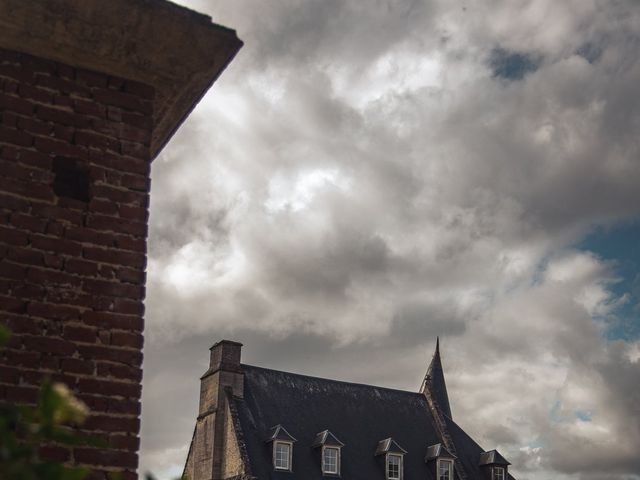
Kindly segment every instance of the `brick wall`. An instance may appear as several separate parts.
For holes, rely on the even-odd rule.
[[[34,402],[38,386],[45,376],[66,383],[93,411],[82,430],[106,441],[107,447],[98,449],[81,447],[70,449],[47,447],[47,454],[53,458],[92,466],[94,479],[105,479],[104,470],[125,471],[124,479],[136,479],[140,402],[147,222],[150,159],[149,154],[153,89],[142,84],[0,49],[0,320],[14,331],[7,349],[0,350],[0,398],[23,402]]]

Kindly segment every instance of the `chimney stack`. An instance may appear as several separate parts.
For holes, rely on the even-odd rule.
[[[230,389],[233,396],[243,398],[243,375],[240,362],[242,344],[240,343],[228,340],[223,340],[214,344],[210,349],[210,363],[209,368],[201,378],[200,406],[199,411],[200,416],[211,413],[224,403],[224,394],[225,390]]]

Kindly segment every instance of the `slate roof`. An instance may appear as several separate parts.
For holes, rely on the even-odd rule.
[[[344,444],[341,450],[341,477],[351,480],[384,480],[384,455],[374,456],[380,440],[391,438],[408,453],[404,456],[404,480],[436,480],[425,460],[428,447],[440,443],[427,402],[423,394],[312,377],[242,364],[244,375],[244,399],[232,399],[237,411],[252,472],[259,480],[323,479],[319,449],[313,447],[319,433],[328,430]],[[483,449],[448,417],[450,433],[455,443],[457,456],[463,462],[469,480],[482,478],[479,463]],[[274,433],[273,426],[281,425],[287,432],[298,440],[293,447],[292,472],[277,472],[273,470],[271,444],[264,441]]]

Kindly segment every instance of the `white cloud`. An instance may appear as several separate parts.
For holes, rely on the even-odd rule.
[[[170,449],[161,469],[170,469],[188,443],[196,413],[197,381],[210,343],[228,335],[245,342],[246,361],[311,374],[416,390],[438,334],[444,337],[442,347],[455,419],[487,448],[499,447],[511,461],[519,480],[635,479],[639,470],[640,428],[638,417],[639,342],[609,342],[602,334],[616,307],[628,300],[614,293],[615,265],[573,247],[593,227],[640,215],[640,147],[637,140],[640,118],[639,13],[630,2],[538,1],[464,5],[450,2],[303,2],[190,2],[193,8],[210,11],[215,21],[237,28],[246,46],[153,166],[142,463],[149,466]],[[497,47],[535,58],[537,69],[516,82],[494,77],[488,60]],[[160,393],[166,398],[190,400],[193,410],[182,409],[177,418],[152,406]],[[586,59],[577,53],[589,45],[600,54]],[[173,385],[162,393],[158,385]]]

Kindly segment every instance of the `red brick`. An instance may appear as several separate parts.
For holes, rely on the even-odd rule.
[[[44,266],[44,260],[42,252],[28,248],[14,247],[8,250],[7,258],[12,261],[17,263],[31,265],[40,266]]]
[[[98,269],[96,263],[83,260],[79,259],[68,259],[65,263],[65,270],[71,273],[86,276],[96,276]]]
[[[139,398],[141,390],[141,386],[136,383],[130,383],[111,381],[112,380],[99,379],[81,378],[78,382],[78,387],[82,392],[103,395],[130,397]]]
[[[150,187],[150,180],[146,177],[138,175],[132,175],[126,174],[122,176],[121,182],[121,186],[129,188],[135,190],[145,192],[149,191]]]
[[[0,193],[0,208],[5,208],[15,212],[25,212],[29,210],[30,206],[30,202],[24,199],[18,198],[17,197]]]
[[[49,135],[53,129],[53,125],[30,118],[24,117],[20,117],[18,121],[18,128],[27,132],[38,135]]]
[[[48,445],[44,445],[39,447],[38,452],[41,458],[51,461],[62,462],[67,462],[70,458],[70,450],[64,447]]]
[[[27,270],[24,266],[9,262],[3,259],[0,263],[0,277],[13,279],[20,280],[24,280],[25,275]]]
[[[110,432],[126,432],[137,433],[139,429],[139,419],[135,418],[118,416],[91,415],[82,427],[93,430],[100,430]]]
[[[18,368],[9,367],[0,365],[0,383],[11,384],[16,384],[20,383],[21,373],[22,375],[22,370]]]
[[[90,120],[83,116],[63,109],[44,106],[39,104],[36,108],[36,117],[41,120],[48,121],[59,124],[81,128],[87,128],[90,124]]]
[[[85,279],[82,286],[83,290],[94,295],[101,295],[122,297],[134,299],[138,299],[141,298],[143,292],[142,287],[130,284],[125,284],[117,282],[111,282],[103,280]]]
[[[74,306],[60,305],[48,303],[32,302],[27,306],[28,315],[59,320],[77,320],[80,316],[80,311],[78,307]]]
[[[28,147],[33,144],[33,139],[32,135],[22,131],[15,129],[4,127],[0,127],[0,142],[11,143],[17,145]]]
[[[64,78],[56,77],[57,76],[40,75],[36,74],[35,79],[35,84],[42,87],[62,93],[69,94],[73,94],[76,96],[88,97],[90,94],[90,89],[77,83]]]
[[[92,465],[96,465],[108,467],[120,467],[133,469],[137,468],[137,455],[131,452],[121,451],[107,450],[84,448],[74,448],[74,457],[76,461],[81,464]]]
[[[126,450],[134,452],[138,450],[140,445],[140,441],[138,437],[129,435],[111,435],[109,438],[109,445],[113,448],[120,450]]]
[[[126,400],[111,400],[109,404],[108,412],[116,414],[134,415],[136,416],[140,415],[141,411],[140,401]]]
[[[24,333],[31,334],[38,334],[42,331],[38,321],[27,317],[23,315],[7,317],[4,319],[5,323],[13,333],[20,334]],[[23,289],[30,287],[41,288],[36,286],[22,285]],[[14,288],[14,295],[22,299],[22,295],[16,294]]]
[[[83,313],[82,318],[83,322],[87,324],[101,327],[134,331],[143,331],[143,319],[136,315],[130,315],[106,312],[87,311]]]
[[[16,128],[17,126],[19,117],[14,113],[10,111],[3,111],[5,112],[1,112],[2,124],[6,126],[7,127]]]
[[[88,153],[86,147],[75,145],[73,145],[63,141],[47,137],[35,137],[34,144],[36,149],[41,152],[59,155],[76,157],[85,160],[88,158]]]
[[[115,246],[120,249],[124,250],[128,250],[142,253],[146,253],[146,238],[138,237],[134,237],[126,235],[117,235],[115,238]]]
[[[115,188],[105,185],[94,185],[92,191],[94,197],[102,198],[123,204],[131,204],[139,206],[147,206],[147,193]]]
[[[105,106],[92,100],[78,99],[74,99],[73,102],[74,109],[77,113],[103,118],[106,116],[106,110]]]
[[[107,249],[91,247],[85,247],[83,251],[83,255],[85,259],[101,262],[132,267],[144,268],[146,262],[146,258],[145,254],[132,252],[115,250],[116,249]]]
[[[53,104],[57,106],[68,107],[66,108],[70,109],[73,107],[73,103],[72,99],[65,95],[54,95],[53,100]]]
[[[47,224],[45,232],[48,235],[53,236],[59,238],[63,236],[65,228],[63,223],[51,220]]]
[[[32,214],[50,219],[53,219],[70,223],[77,225],[82,225],[83,219],[84,217],[83,212],[71,210],[48,204],[34,204],[32,208]]]
[[[120,143],[116,140],[107,136],[101,135],[97,133],[85,131],[76,132],[74,140],[76,144],[95,148],[106,149],[110,149],[117,152]]]
[[[146,237],[147,233],[147,227],[146,223],[133,221],[96,214],[89,214],[86,219],[86,223],[87,227],[99,230],[112,231],[118,233],[123,233]]]
[[[90,361],[77,359],[73,358],[66,358],[61,360],[61,368],[63,372],[68,372],[72,373],[92,375],[95,371],[95,367],[94,363]]]
[[[38,285],[21,282],[14,285],[12,289],[12,296],[18,298],[34,300],[39,300],[43,298],[47,290],[42,285]],[[25,325],[29,325],[30,321],[28,319],[24,319]],[[12,329],[16,331],[18,330]]]
[[[22,98],[27,98],[33,100],[37,102],[50,104],[52,103],[53,95],[49,91],[33,86],[24,83],[19,86],[19,93]]]
[[[0,191],[4,190],[4,193],[11,193],[16,195],[49,201],[53,200],[54,196],[51,187],[48,185],[22,181],[0,177]]]
[[[76,349],[75,345],[72,343],[58,338],[42,336],[24,336],[23,340],[25,347],[29,350],[60,355],[72,355]]]
[[[11,223],[14,227],[28,230],[34,232],[40,233],[44,233],[46,228],[46,220],[41,219],[28,215],[19,213],[12,215],[11,219]]]
[[[7,359],[10,364],[30,368],[36,368],[40,366],[40,360],[41,356],[40,353],[35,352],[19,351],[10,350],[6,351],[6,355]]]
[[[38,388],[33,387],[21,386],[7,386],[5,389],[5,399],[9,401],[21,403],[33,404],[37,401],[38,395]]]
[[[75,342],[96,343],[97,337],[97,331],[93,328],[77,326],[67,325],[64,329],[63,337],[68,340]]]
[[[0,110],[9,110],[21,114],[26,115],[30,115],[34,109],[34,105],[30,102],[17,97],[12,96],[0,93]]]
[[[34,235],[32,238],[32,248],[48,251],[55,252],[59,254],[75,256],[80,256],[82,252],[82,248],[81,244],[68,240],[60,239],[38,235]]]
[[[82,227],[68,227],[65,232],[65,237],[69,239],[84,243],[88,243],[106,246],[114,246],[116,241],[114,234],[107,232],[101,232]]]
[[[53,178],[52,172],[40,169],[36,169],[13,162],[11,162],[0,160],[0,170],[5,176],[14,178],[15,179],[19,179],[23,181],[35,183],[50,183]]]
[[[143,345],[143,336],[137,333],[123,332],[111,332],[111,344],[124,347],[128,347],[141,349]]]
[[[28,235],[22,231],[15,228],[9,228],[0,226],[0,241],[4,243],[15,245],[23,246],[28,243]]]
[[[73,127],[67,127],[60,125],[54,125],[53,132],[53,137],[67,142],[71,142],[74,138],[74,133],[75,131]]]
[[[0,296],[0,310],[5,312],[16,313],[23,313],[26,309],[26,303],[24,300],[11,297],[2,295],[4,296]]]
[[[54,176],[51,171],[52,165],[52,160],[50,156],[39,152],[27,150],[22,149],[20,153],[19,158],[20,163],[39,168],[46,169],[48,174],[50,179]]]
[[[120,281],[130,283],[144,285],[146,277],[145,272],[140,270],[134,269],[125,268],[121,268],[117,270],[117,277]]]
[[[89,211],[107,215],[114,215],[118,214],[118,206],[116,203],[106,200],[93,198],[89,204]]]
[[[109,89],[101,89],[94,91],[94,99],[102,104],[120,107],[127,110],[134,111],[147,115],[152,115],[152,103],[144,100],[137,96],[128,93],[120,92]]]
[[[82,358],[92,360],[107,360],[117,362],[121,362],[130,365],[138,366],[142,364],[142,352],[134,350],[94,345],[83,345],[81,344],[76,347]]]
[[[28,280],[35,283],[41,282],[48,285],[53,285],[60,286],[64,285],[73,286],[81,286],[81,278],[67,273],[54,270],[46,269],[30,268],[27,273]]]

